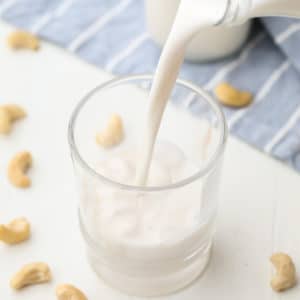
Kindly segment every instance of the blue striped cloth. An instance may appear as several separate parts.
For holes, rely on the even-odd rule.
[[[298,48],[300,44],[300,21],[284,18],[266,18],[256,23],[247,43],[242,50],[233,57],[213,63],[205,64],[197,64],[185,63],[182,68],[180,76],[204,87],[210,92],[217,83],[225,80],[242,89],[249,90],[255,94],[255,101],[250,107],[239,110],[224,108],[229,125],[232,134],[263,151],[285,162],[300,172],[300,52]],[[26,29],[77,54],[81,58],[108,71],[118,74],[143,73],[153,72],[158,61],[161,50],[153,43],[146,30],[143,9],[143,0],[0,0],[0,18],[18,27]],[[201,110],[198,102],[194,101],[193,97],[186,96],[175,99],[196,113]]]

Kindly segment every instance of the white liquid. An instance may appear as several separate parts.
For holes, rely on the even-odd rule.
[[[110,188],[105,189],[102,187],[97,190],[97,196],[99,200],[97,215],[98,231],[101,237],[105,236],[105,240],[113,242],[122,243],[126,246],[132,243],[140,246],[165,244],[173,241],[182,240],[194,230],[199,225],[196,221],[201,203],[199,199],[201,195],[201,188],[198,189],[197,195],[193,194],[193,190],[185,189],[183,194],[179,191],[171,197],[166,193],[162,193],[153,198],[145,194],[139,193],[128,194],[121,191],[117,192]],[[187,162],[182,152],[173,145],[163,143],[158,146],[158,150],[152,162],[149,174],[149,184],[152,186],[163,186],[168,185],[196,172],[196,168]],[[129,151],[125,153],[119,153],[106,159],[98,164],[98,172],[115,181],[127,184],[133,184],[135,171],[136,157],[135,152]],[[186,202],[181,200],[187,198]],[[165,196],[165,200],[161,198]]]
[[[147,296],[164,294],[181,288],[198,276],[204,269],[210,256],[211,242],[214,229],[214,215],[208,220],[201,220],[201,202],[203,190],[200,181],[195,185],[189,185],[184,188],[152,194],[121,191],[109,186],[92,186],[88,180],[83,191],[85,200],[82,204],[81,211],[85,218],[88,235],[102,246],[97,252],[90,250],[89,255],[91,264],[95,270],[103,279],[127,293]],[[196,167],[187,160],[182,152],[175,145],[161,141],[156,147],[149,173],[148,184],[152,186],[158,186],[167,185],[181,180],[196,172]],[[126,184],[133,184],[135,178],[136,154],[130,147],[127,151],[120,151],[99,162],[96,167],[98,172],[115,181]]]
[[[145,128],[142,135],[143,137],[140,148],[140,153],[138,159],[138,165],[135,184],[141,186],[146,184],[156,137],[159,129],[163,113],[178,75],[180,67],[183,61],[185,50],[189,41],[199,29],[212,26],[220,21],[224,15],[226,8],[226,1],[218,0],[202,1],[186,0],[182,0],[177,13],[173,26],[163,50],[157,67],[149,97],[150,105]]]

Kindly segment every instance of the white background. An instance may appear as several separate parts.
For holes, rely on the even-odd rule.
[[[70,114],[75,105],[84,94],[96,85],[112,77],[53,46],[43,43],[42,50],[37,53],[27,52],[13,52],[6,47],[5,39],[11,28],[0,23],[0,103],[14,102],[24,106],[28,112],[29,118],[15,125],[15,129],[9,137],[0,137],[0,223],[5,223],[18,216],[25,216],[32,222],[32,238],[28,242],[15,246],[0,245],[0,299],[6,300],[27,299],[25,300],[55,299],[54,291],[57,284],[66,282],[75,284],[87,294],[89,299],[123,300],[136,298],[124,295],[106,286],[90,269],[85,259],[83,243],[80,236],[77,221],[77,195],[75,190],[73,171],[67,141],[67,125]],[[261,299],[300,299],[300,286],[278,296],[270,289],[269,284],[272,272],[269,257],[274,250],[286,251],[291,254],[300,270],[300,176],[286,167],[237,140],[230,138],[227,149],[222,183],[221,202],[218,221],[218,230],[212,260],[205,275],[185,290],[173,295],[158,299],[207,299],[211,300],[224,299],[248,300]],[[12,291],[9,287],[9,279],[23,264],[37,260],[49,263],[53,273],[52,283],[27,288],[19,292]],[[16,189],[9,184],[6,177],[7,163],[13,154],[24,149],[31,151],[34,158],[34,166],[30,172],[33,184],[31,189],[24,190]]]

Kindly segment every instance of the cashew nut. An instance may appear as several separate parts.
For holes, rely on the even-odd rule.
[[[63,284],[56,287],[56,295],[58,300],[87,300],[87,297],[78,289],[74,286],[69,284]]]
[[[112,147],[117,145],[122,141],[124,134],[123,125],[122,120],[120,116],[116,114],[112,114],[108,122],[107,127],[101,132],[96,135],[96,140],[98,144],[105,148],[107,148]]]
[[[31,166],[32,162],[32,157],[30,153],[26,151],[17,154],[12,158],[9,164],[8,169],[8,177],[11,183],[17,187],[24,188],[29,187],[31,183],[31,181],[29,177],[25,174],[28,168]]]
[[[15,121],[23,118],[26,117],[26,113],[23,108],[18,105],[14,104],[7,104],[2,106],[8,112],[10,116],[12,121]]]
[[[241,107],[247,106],[248,105],[252,102],[253,98],[252,94],[250,92],[242,91],[239,90],[227,83],[221,83],[215,88],[215,92],[216,96],[221,103],[227,106],[236,107],[236,108]]]
[[[8,105],[4,105],[0,106],[0,133],[4,134],[8,134],[11,131],[12,125],[14,122],[25,117],[26,116],[26,112],[19,106],[15,104],[6,104]]]
[[[25,31],[18,30],[14,32],[13,32],[8,36],[7,41],[8,45],[13,49],[26,49],[35,50],[35,51],[39,49],[40,45],[39,39],[37,37],[30,33]]]
[[[279,292],[283,291],[292,287],[296,284],[296,272],[294,264],[292,260],[287,254],[283,253],[276,253],[271,256],[270,260],[274,266],[276,270],[276,274],[275,275],[272,279],[271,281],[271,285],[272,289],[278,292]]]
[[[10,284],[11,288],[16,289],[20,289],[26,286],[31,285],[47,282],[51,280],[51,272],[48,265],[46,263],[40,262],[34,262],[36,263],[31,263],[24,266],[13,276],[10,282]]]
[[[26,240],[30,237],[30,223],[24,218],[23,217],[15,219],[8,224],[6,225],[0,225],[0,240],[8,244],[16,244]]]

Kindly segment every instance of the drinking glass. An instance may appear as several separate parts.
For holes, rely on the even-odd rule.
[[[68,136],[80,198],[79,209],[80,228],[86,245],[88,259],[92,268],[103,280],[112,286],[129,294],[141,296],[152,296],[170,293],[186,286],[201,274],[209,261],[213,240],[218,203],[218,192],[223,155],[226,143],[227,128],[223,113],[216,101],[199,87],[183,80],[177,80],[170,100],[167,105],[159,131],[154,150],[154,161],[157,156],[172,176],[169,184],[162,184],[155,175],[144,188],[127,182],[128,176],[119,160],[128,155],[133,159],[133,164],[137,163],[137,151],[142,136],[149,103],[148,95],[152,82],[152,75],[138,75],[114,79],[98,86],[88,93],[77,105],[70,120]],[[95,138],[96,133],[104,128],[112,113],[122,116],[125,137],[120,145],[106,149],[97,144]],[[193,99],[193,114],[179,106],[187,99]],[[113,173],[107,174],[99,166],[113,161],[109,170]]]

